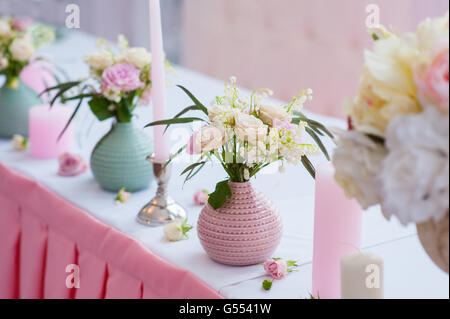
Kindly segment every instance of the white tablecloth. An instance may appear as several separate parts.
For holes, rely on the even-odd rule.
[[[189,233],[190,239],[172,244],[164,240],[162,228],[148,228],[135,222],[135,216],[140,209],[155,194],[155,184],[151,189],[133,194],[129,203],[117,206],[114,201],[115,194],[102,191],[89,172],[78,177],[66,178],[57,176],[57,160],[37,160],[30,157],[28,153],[13,152],[10,140],[0,140],[0,161],[12,168],[42,183],[64,198],[82,208],[103,222],[114,227],[142,243],[156,254],[176,265],[192,272],[224,296],[231,298],[306,298],[311,290],[312,250],[314,208],[314,181],[302,167],[288,167],[285,174],[278,173],[276,167],[268,169],[254,180],[255,187],[264,192],[279,207],[284,223],[284,232],[282,242],[273,256],[298,260],[301,265],[298,272],[290,274],[286,279],[276,282],[268,293],[260,287],[265,277],[262,266],[232,267],[219,264],[209,259],[200,244],[195,229]],[[383,256],[385,263],[385,298],[449,298],[449,277],[436,267],[426,255],[419,243],[414,227],[403,228],[396,220],[386,221],[381,215],[379,208],[374,208],[364,213],[362,247]],[[192,200],[193,193],[199,189],[213,190],[215,183],[227,177],[219,166],[207,167],[195,178],[182,188],[183,180],[179,173],[187,163],[176,162],[170,184],[171,195],[188,210],[189,223],[195,225],[201,208],[193,205]],[[47,53],[53,57],[56,63],[65,68],[73,79],[87,75],[87,69],[82,60],[83,55],[95,50],[95,39],[82,33],[74,31],[69,33],[63,40],[46,49]],[[79,151],[88,161],[91,150],[99,139],[112,126],[110,121],[98,123],[85,106],[77,121]],[[223,92],[223,83],[200,74],[178,67],[178,76],[172,78],[172,82],[186,86],[205,103]],[[168,116],[173,115],[183,107],[190,105],[187,97],[178,88],[169,88],[168,93]],[[191,127],[171,129],[169,137],[175,151],[191,129]],[[152,120],[151,107],[138,109],[137,125],[142,126]],[[314,116],[330,126],[345,126],[343,122],[334,119]],[[316,163],[322,162],[323,158],[315,158]],[[309,111],[315,111],[312,102]],[[152,136],[152,129],[147,129],[148,134]],[[332,143],[328,141],[327,145],[332,148]]]

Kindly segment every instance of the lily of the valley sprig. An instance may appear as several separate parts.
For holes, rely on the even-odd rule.
[[[295,271],[298,266],[299,266],[297,262],[298,261],[290,260],[285,261],[280,258],[273,258],[266,261],[263,265],[264,269],[273,279],[267,279],[263,281],[262,286],[264,290],[270,290],[273,284],[274,280],[280,280],[284,278],[288,274]]]
[[[304,90],[287,105],[269,103],[265,99],[274,93],[268,89],[260,89],[253,91],[249,97],[242,97],[235,78],[231,78],[230,83],[226,83],[224,95],[216,97],[209,108],[205,106],[186,88],[179,86],[189,97],[194,103],[178,113],[174,118],[150,123],[146,126],[164,125],[166,126],[196,122],[201,122],[205,125],[194,133],[187,144],[180,149],[169,161],[185,151],[189,154],[198,156],[198,160],[186,168],[181,174],[186,176],[185,181],[190,180],[203,169],[208,162],[219,162],[228,176],[227,180],[218,183],[214,192],[210,194],[208,202],[215,209],[220,208],[231,195],[231,190],[227,181],[238,182],[247,182],[259,172],[272,163],[276,162],[297,164],[302,163],[311,175],[315,178],[315,170],[308,156],[317,154],[320,150],[328,160],[328,153],[321,140],[324,136],[334,137],[325,126],[318,122],[308,118],[301,112],[305,103],[312,100],[312,89]],[[316,145],[305,143],[303,137],[305,132],[311,136]],[[185,116],[190,112],[199,112],[198,116]]]

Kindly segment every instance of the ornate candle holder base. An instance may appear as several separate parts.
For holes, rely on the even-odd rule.
[[[166,165],[163,163],[156,162],[153,157],[149,157],[148,159],[153,165],[154,174],[158,184],[158,187],[156,195],[147,205],[143,207],[137,216],[137,221],[144,225],[154,227],[164,225],[176,219],[186,219],[186,211],[172,199],[167,195],[167,186],[170,176],[170,165]]]

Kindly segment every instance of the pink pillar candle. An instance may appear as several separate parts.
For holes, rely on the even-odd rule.
[[[151,51],[152,55],[152,68],[151,72],[152,86],[153,112],[153,120],[156,121],[166,119],[166,91],[165,64],[165,56],[163,46],[163,41],[161,19],[160,0],[149,0],[150,14]],[[155,160],[159,162],[164,162],[168,160],[169,156],[167,136],[164,134],[165,126],[154,126],[154,142]]]
[[[362,212],[360,205],[356,201],[346,197],[343,190],[336,182],[334,178],[334,169],[331,163],[325,163],[317,169],[316,176],[315,207],[314,234],[313,271],[312,275],[313,287],[313,295],[325,299],[339,299],[341,291],[340,282],[340,263],[342,256],[357,251],[360,247],[361,242]]]
[[[73,124],[70,125],[62,137],[58,140],[59,135],[60,135],[74,110],[70,107],[59,105],[54,105],[51,109],[49,105],[34,106],[30,111],[29,122],[29,136],[31,156],[38,159],[57,158],[60,154],[73,150],[74,138]]]

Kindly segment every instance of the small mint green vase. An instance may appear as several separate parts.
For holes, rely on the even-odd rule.
[[[19,134],[24,136],[28,136],[29,124],[29,110],[36,105],[42,104],[42,100],[38,97],[37,93],[20,80],[19,81],[19,85],[17,89],[10,89],[6,83],[0,90],[0,138],[11,138],[14,134]]]
[[[151,139],[144,133],[142,129],[137,128],[133,123],[114,123],[110,131],[97,143],[91,156],[91,167],[94,177],[103,189],[108,191],[117,192],[123,188],[131,192],[142,190],[148,187],[153,179],[153,170],[152,165],[145,159],[153,153]]]

